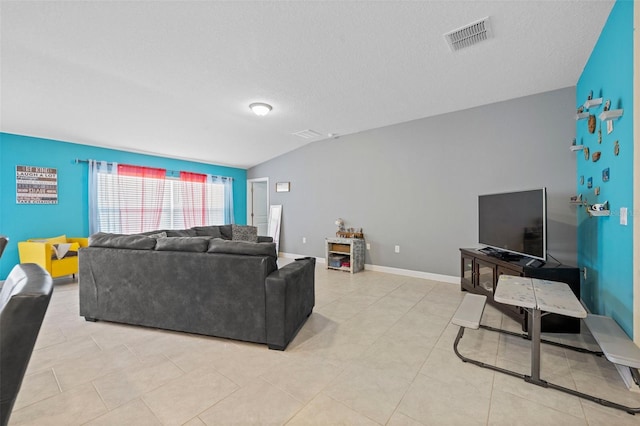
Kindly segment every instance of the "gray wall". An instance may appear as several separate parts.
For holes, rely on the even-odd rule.
[[[564,263],[576,265],[576,209],[567,202],[576,189],[576,154],[568,150],[575,133],[575,86],[554,91],[386,127],[313,143],[249,169],[247,178],[270,177],[270,204],[283,204],[280,252],[324,257],[324,238],[335,235],[335,218],[344,218],[347,227],[363,228],[367,242],[372,245],[365,258],[367,264],[459,277],[459,247],[477,247],[477,198],[480,194],[547,187],[548,213],[548,252]],[[291,181],[291,192],[275,193],[275,182]],[[394,245],[400,245],[400,254],[394,253]]]

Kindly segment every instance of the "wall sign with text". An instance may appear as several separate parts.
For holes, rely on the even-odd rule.
[[[58,204],[58,188],[57,169],[53,168],[29,166],[16,166],[16,200],[17,204]]]

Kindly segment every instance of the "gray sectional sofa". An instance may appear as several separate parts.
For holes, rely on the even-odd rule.
[[[160,231],[143,235],[123,235],[98,233],[90,237],[89,246],[79,250],[79,275],[80,315],[90,321],[101,320],[160,328],[267,344],[270,349],[284,350],[311,313],[315,303],[314,286],[315,258],[299,259],[278,269],[275,244],[271,242],[234,241],[223,227],[205,227],[194,233],[195,229],[180,231]]]

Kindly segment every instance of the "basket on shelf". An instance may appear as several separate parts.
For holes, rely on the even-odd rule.
[[[363,239],[364,237],[363,233],[361,232],[355,232],[340,231],[336,232],[336,237],[345,238],[356,238]]]

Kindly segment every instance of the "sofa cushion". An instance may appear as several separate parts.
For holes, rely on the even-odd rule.
[[[275,243],[254,243],[243,241],[232,241],[220,239],[211,239],[209,242],[208,253],[215,253],[238,254],[260,256],[267,256],[277,258],[275,246]]]
[[[167,230],[166,232],[168,237],[193,237],[197,236],[196,231],[192,229],[186,229],[182,230]]]
[[[232,239],[232,225],[221,225],[217,226],[201,226],[190,228],[195,230],[197,236],[208,236],[216,238],[220,238],[230,240]]]
[[[167,232],[163,231],[155,233],[153,233],[145,235],[151,238],[157,238],[155,239],[161,238],[165,238],[168,236]]]
[[[251,226],[241,226],[233,224],[232,227],[232,241],[245,241],[257,243],[258,241],[257,231],[257,227]]]
[[[156,244],[156,239],[141,235],[128,235],[105,233],[99,232],[89,237],[89,246],[111,248],[118,248],[140,250],[149,250],[154,248]]]
[[[165,237],[157,240],[155,250],[160,251],[171,251],[194,252],[206,252],[208,248],[210,237]]]
[[[215,238],[222,238],[222,235],[218,226],[208,226],[204,227],[196,227],[190,228],[194,230],[197,236],[209,236]]]
[[[153,235],[159,234],[165,232],[166,234],[166,230],[151,230],[153,231],[148,231],[137,233],[137,235],[141,235],[150,237],[154,238],[158,238]]]

